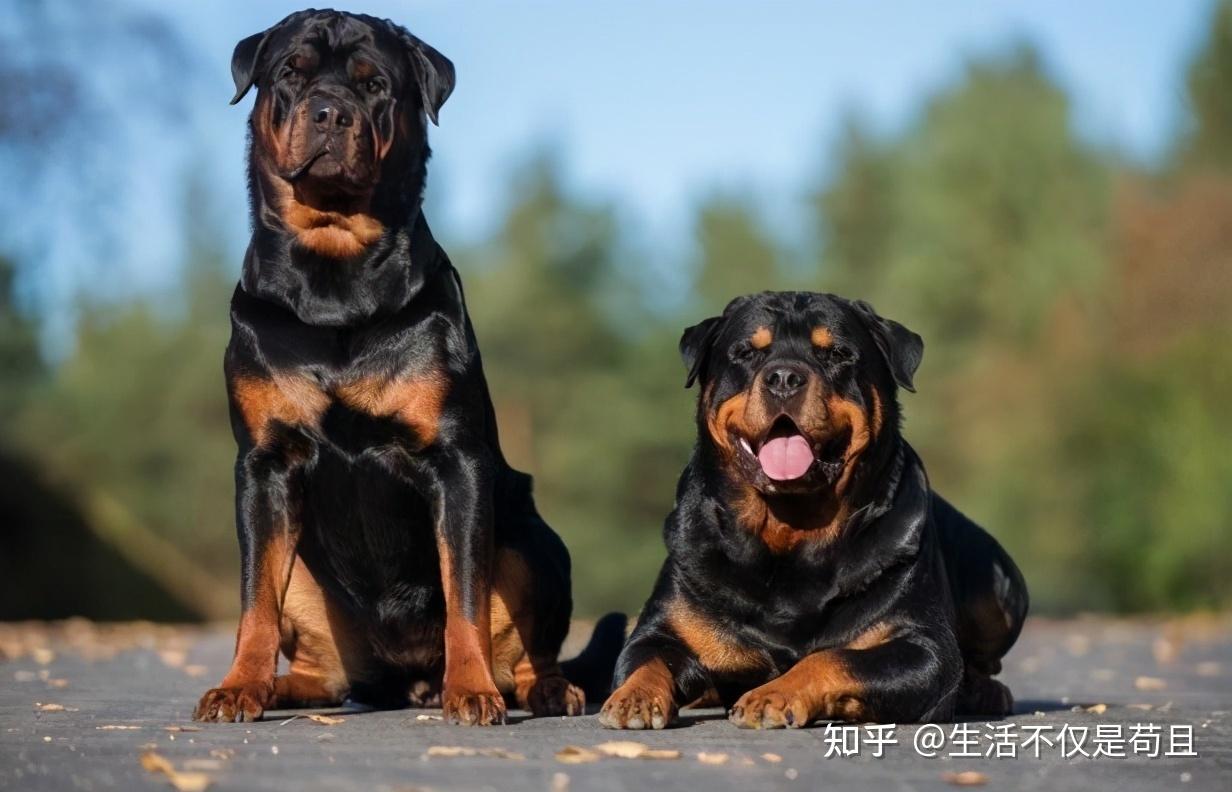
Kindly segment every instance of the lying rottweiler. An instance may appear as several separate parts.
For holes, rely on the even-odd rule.
[[[662,728],[672,722],[678,707],[712,690],[730,708],[729,719],[743,728],[801,727],[816,719],[903,722],[950,719],[956,711],[992,715],[1011,712],[1010,691],[991,677],[1020,632],[1029,601],[1021,572],[994,539],[930,489],[922,464],[900,433],[897,387],[909,389],[924,348],[918,335],[876,314],[868,304],[823,294],[770,292],[735,299],[723,313],[686,330],[679,345],[689,371],[687,385],[700,380],[697,447],[678,484],[676,506],[664,527],[668,558],[617,666],[617,689],[602,708],[599,721],[610,728]]]
[[[238,443],[236,510],[242,561],[242,614],[233,665],[219,687],[202,696],[193,717],[208,721],[254,720],[268,708],[336,704],[349,697],[382,705],[441,704],[448,719],[471,725],[503,722],[508,700],[539,715],[582,713],[585,690],[604,696],[623,633],[622,619],[608,620],[580,659],[563,675],[557,657],[571,613],[570,559],[562,542],[536,513],[529,477],[510,468],[501,454],[492,405],[457,272],[433,238],[421,210],[428,150],[426,118],[434,121],[454,86],[454,67],[438,52],[394,23],[366,16],[314,10],[296,13],[237,44],[232,63],[237,102],[255,85],[259,91],[250,119],[249,187],[254,230],[231,306],[232,336],[224,360],[233,431]],[[290,661],[287,674],[275,677],[279,647]]]

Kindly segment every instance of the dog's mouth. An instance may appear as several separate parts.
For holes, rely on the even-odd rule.
[[[815,441],[802,431],[790,416],[783,414],[778,417],[761,437],[753,439],[737,436],[737,443],[745,459],[770,481],[779,483],[802,482],[819,477],[831,483],[837,480],[841,472],[850,433],[844,430],[820,441]]]

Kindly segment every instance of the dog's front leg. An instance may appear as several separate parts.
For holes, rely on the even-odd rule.
[[[804,657],[783,675],[743,695],[730,710],[730,721],[743,728],[804,727],[817,718],[855,722],[902,723],[951,718],[962,665],[951,635],[932,638],[919,633],[910,633],[873,645],[857,645],[818,651]]]
[[[493,507],[493,463],[487,450],[452,448],[438,451],[421,470],[432,497],[433,515],[445,603],[445,665],[442,704],[446,720],[465,725],[488,725],[505,721],[505,703],[493,679],[490,622],[490,602],[494,548]]]
[[[273,702],[282,606],[300,534],[292,483],[296,468],[283,456],[254,448],[237,461],[237,528],[241,549],[242,611],[233,663],[219,686],[206,692],[199,701],[193,714],[195,721],[256,721]]]

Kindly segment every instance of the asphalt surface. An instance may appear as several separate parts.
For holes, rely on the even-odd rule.
[[[225,673],[234,639],[226,629],[197,630],[139,625],[98,626],[87,623],[0,625],[0,789],[44,790],[151,789],[274,790],[679,790],[950,789],[971,784],[992,789],[1232,790],[1232,619],[1209,617],[1166,622],[1032,621],[1007,661],[1003,678],[1018,698],[1017,714],[1003,722],[841,731],[821,725],[800,731],[738,731],[716,710],[686,712],[680,727],[658,732],[612,732],[598,727],[595,717],[532,719],[513,711],[510,726],[476,729],[444,725],[437,710],[327,711],[341,722],[311,720],[304,711],[270,713],[256,724],[197,725],[189,717],[197,697]],[[679,758],[608,757],[595,747],[612,740],[632,740]],[[574,764],[557,756],[569,745],[586,750],[573,752]],[[878,736],[897,740],[875,756]],[[945,745],[916,745],[917,734],[924,743],[941,733]],[[636,745],[610,750],[637,753]]]

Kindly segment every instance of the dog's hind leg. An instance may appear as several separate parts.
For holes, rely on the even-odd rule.
[[[274,684],[275,706],[281,708],[339,705],[350,692],[353,682],[367,664],[359,641],[336,606],[332,604],[302,560],[296,557],[284,604],[281,629],[282,649],[290,661],[288,673],[277,677]]]
[[[567,602],[559,601],[559,582],[552,579],[552,572],[517,550],[504,548],[497,555],[493,589],[491,618],[494,674],[498,688],[520,708],[529,710],[534,716],[581,715],[584,711],[586,695],[563,676],[557,655],[568,625]],[[557,612],[563,604],[567,605],[562,619]]]

